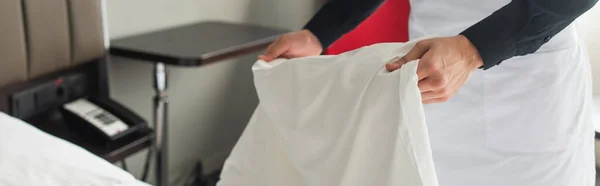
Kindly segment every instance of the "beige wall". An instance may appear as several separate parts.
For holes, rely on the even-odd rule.
[[[111,38],[117,38],[134,34],[146,32],[158,29],[171,27],[177,25],[195,22],[203,20],[224,20],[240,22],[244,21],[251,0],[129,0],[125,1],[113,0],[108,0],[108,14]]]
[[[207,169],[215,169],[222,163],[240,135],[257,102],[253,87],[250,66],[255,60],[258,53],[253,54],[201,68],[171,68],[169,81],[170,107],[169,129],[170,161],[169,171],[171,175],[171,182],[180,185],[183,177],[187,176],[197,159],[205,161]],[[314,14],[315,0],[145,0],[107,0],[107,6],[110,37],[114,39],[174,26],[205,20],[221,20],[265,25],[289,29],[298,29]],[[111,85],[113,97],[139,113],[150,122],[152,117],[152,83],[151,78],[152,66],[147,63],[118,58],[113,58],[111,68]],[[131,172],[138,178],[141,173],[145,151],[127,160]]]

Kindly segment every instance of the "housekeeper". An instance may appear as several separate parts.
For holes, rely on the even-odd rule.
[[[576,26],[575,19],[596,4],[596,0],[410,0],[409,39],[433,35],[439,37],[419,42],[410,53],[385,66],[390,71],[398,69],[404,64],[420,58],[417,73],[431,139],[434,161],[441,186],[593,186],[595,181],[594,142],[594,131],[591,119],[591,77],[588,57]],[[384,0],[332,0],[324,5],[302,30],[283,35],[269,47],[261,58],[268,61],[278,58],[292,58],[318,55],[338,39],[355,28],[382,4]]]

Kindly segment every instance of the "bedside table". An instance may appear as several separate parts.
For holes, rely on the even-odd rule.
[[[155,136],[154,145],[156,152],[156,170],[157,186],[168,186],[167,162],[168,150],[167,142],[168,138],[167,109],[168,104],[167,87],[167,66],[192,67],[199,67],[216,62],[257,51],[265,48],[280,35],[288,31],[246,24],[219,22],[201,22],[129,37],[111,41],[110,50],[111,55],[141,60],[154,64],[154,71],[153,75],[155,92],[154,103],[154,122]]]

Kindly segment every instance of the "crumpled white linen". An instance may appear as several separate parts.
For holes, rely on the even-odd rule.
[[[241,137],[225,163],[218,186],[419,186],[437,186],[438,183],[432,158],[427,129],[416,72],[418,61],[409,62],[397,71],[389,72],[383,67],[388,61],[406,54],[421,38],[407,43],[386,43],[369,46],[334,56],[319,56],[291,59],[278,59],[269,63],[258,60],[252,68],[255,85],[260,102]]]

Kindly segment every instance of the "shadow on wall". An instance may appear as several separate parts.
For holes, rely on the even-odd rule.
[[[201,160],[204,164],[205,172],[210,173],[220,167],[241,134],[258,102],[250,69],[258,53],[235,59],[227,60],[200,68],[184,68],[170,67],[169,90],[169,141],[169,165],[170,178],[172,185],[182,185],[193,171],[197,160]],[[152,99],[153,93],[151,76],[152,66],[145,62],[113,57],[111,68],[111,79],[112,96],[137,112],[152,124]],[[141,175],[145,151],[127,159],[130,165],[130,171],[136,176]],[[151,169],[149,182],[153,184],[154,178],[153,169]]]
[[[243,57],[225,61],[200,68],[171,68],[171,76],[170,103],[171,113],[170,117],[171,125],[170,153],[180,158],[170,158],[171,168],[170,172],[181,177],[173,179],[183,182],[195,166],[193,160],[201,160],[204,165],[205,172],[209,173],[219,169],[241,134],[258,102],[254,88],[252,75],[250,68],[258,54],[251,54]]]

